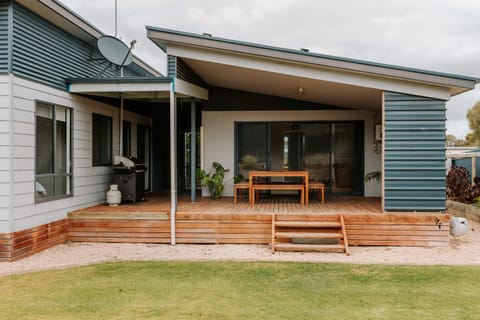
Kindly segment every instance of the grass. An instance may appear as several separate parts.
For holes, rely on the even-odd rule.
[[[297,263],[210,262],[118,262],[68,269],[0,277],[0,318],[5,319],[339,319],[480,319],[480,267],[418,266],[389,266]]]

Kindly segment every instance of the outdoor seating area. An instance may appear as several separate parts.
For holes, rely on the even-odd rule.
[[[309,181],[308,177],[309,175],[308,171],[249,171],[249,200],[250,204],[254,205],[256,196],[253,195],[258,191],[267,190],[271,191],[276,190],[299,191],[300,195],[300,205],[308,205]],[[259,182],[261,178],[273,179],[276,178],[280,181],[274,181],[270,180]],[[292,182],[286,181],[287,178],[299,179],[299,181]]]
[[[253,205],[259,200],[261,191],[297,191],[299,195],[299,201],[300,205],[308,205],[309,201],[309,195],[310,191],[318,191],[318,199],[323,204],[325,200],[325,184],[321,182],[317,182],[309,181],[309,171],[249,171],[249,180],[235,183],[233,188],[234,198],[234,203],[236,206],[239,196],[248,193],[249,203]],[[293,181],[286,180],[293,177]],[[263,178],[266,180],[261,180]]]

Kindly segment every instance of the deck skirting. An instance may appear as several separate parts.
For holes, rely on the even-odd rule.
[[[351,246],[448,246],[449,240],[449,227],[450,215],[439,213],[394,213],[390,214],[348,214],[344,216],[346,232]],[[267,213],[245,214],[187,213],[176,213],[176,242],[180,244],[263,244],[268,245],[271,241],[271,223],[272,215]],[[170,220],[151,220],[119,219],[111,220],[90,218],[88,219],[70,218],[68,241],[103,242],[162,243],[170,243]],[[276,215],[278,219],[286,220],[291,219],[302,219],[306,221],[327,221],[339,215],[319,214],[299,214],[290,213]]]
[[[0,234],[0,261],[14,261],[31,255],[67,241],[68,227],[69,219],[64,219],[57,221],[13,233]]]
[[[87,216],[72,215],[68,218],[21,231],[7,234],[0,234],[0,261],[14,261],[67,241],[80,242],[143,243],[170,243],[170,221],[166,215],[144,215],[136,219],[134,214],[121,218],[109,218],[103,215],[97,218],[90,212]],[[439,213],[399,213],[381,214],[344,214],[345,228],[350,246],[449,246],[449,227],[450,215]],[[272,217],[271,213],[234,213],[230,214],[212,213],[194,213],[178,212],[176,218],[176,242],[180,244],[256,244],[267,245],[271,243],[272,230],[271,225]],[[284,213],[275,215],[280,220],[328,221],[339,216],[336,214]]]

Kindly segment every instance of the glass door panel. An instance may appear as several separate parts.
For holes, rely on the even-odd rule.
[[[145,190],[150,190],[150,183],[151,163],[150,158],[151,160],[151,130],[149,126],[137,125],[137,157],[140,161],[144,162],[146,167],[145,172]]]
[[[309,171],[309,180],[317,182],[323,182],[328,188],[330,180],[330,167],[331,161],[330,156],[331,148],[330,127],[330,123],[308,123],[310,124],[301,124],[302,138],[301,144],[302,156],[301,162],[303,170]]]
[[[362,159],[363,149],[361,141],[363,141],[362,136],[359,132],[360,124],[352,123],[332,123],[332,130],[332,192],[337,193],[359,193],[363,190],[361,186],[363,183],[362,174],[363,172],[362,167],[363,163]]]
[[[237,126],[237,175],[242,175],[246,181],[248,179],[249,171],[254,170],[266,170],[268,166],[268,127],[266,123],[239,123]]]

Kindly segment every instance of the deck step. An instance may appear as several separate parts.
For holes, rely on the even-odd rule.
[[[343,215],[338,215],[338,221],[322,221],[321,219],[314,221],[302,220],[302,217],[288,217],[290,220],[276,220],[276,214],[272,214],[272,252],[279,251],[307,251],[330,252],[343,252],[349,256],[348,242]],[[282,239],[279,244],[276,239]]]
[[[275,224],[276,227],[295,227],[316,228],[338,228],[342,227],[340,222],[332,221],[324,221],[326,222],[318,221],[276,221]]]
[[[282,243],[276,243],[275,246],[275,250],[278,251],[301,252],[305,252],[309,251],[316,252],[344,252],[346,248],[342,245],[328,244],[329,245],[307,244]]]
[[[285,238],[301,238],[322,239],[340,239],[344,237],[341,233],[317,232],[278,232],[278,231],[274,233],[276,237]]]

